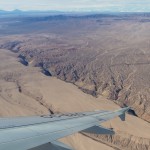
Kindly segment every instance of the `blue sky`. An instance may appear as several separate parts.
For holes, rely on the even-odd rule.
[[[7,10],[21,9],[22,10],[51,10],[70,11],[100,11],[125,12],[150,12],[150,0],[0,0],[0,9]]]

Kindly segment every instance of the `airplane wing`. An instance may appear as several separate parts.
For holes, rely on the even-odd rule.
[[[100,134],[114,134],[114,131],[110,129],[105,128],[99,125],[103,122],[107,121],[116,117],[119,116],[123,122],[125,119],[125,112],[129,110],[130,109],[128,106],[127,108],[123,108],[116,111],[102,111],[86,112],[82,113],[66,114],[63,115],[57,114],[46,116],[25,117],[9,118],[1,118],[0,121],[0,150],[29,150],[27,149],[34,150],[46,150],[50,149],[52,150],[52,148],[56,150],[58,148],[62,150],[71,150],[71,148],[57,141],[59,139],[77,132],[81,132]]]

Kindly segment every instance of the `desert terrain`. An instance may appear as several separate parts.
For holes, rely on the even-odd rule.
[[[55,113],[80,112],[84,111],[103,110],[114,110],[120,107],[118,106],[104,97],[100,96],[96,98],[88,94],[84,93],[78,88],[74,85],[70,83],[66,83],[54,77],[45,76],[41,71],[41,69],[30,66],[25,66],[19,62],[20,60],[17,54],[9,51],[5,49],[1,49],[0,52],[0,103],[1,108],[0,111],[0,116],[2,117],[29,116],[46,114]],[[149,125],[150,124],[135,116],[127,115],[127,122],[121,122],[119,118],[117,118],[104,124],[104,126],[113,128],[116,132],[115,136],[90,135],[80,134],[76,134],[61,140],[68,144],[77,150],[89,150],[102,149],[106,150],[119,149],[139,149],[148,150],[150,145],[150,133],[149,135],[150,127]]]
[[[63,15],[39,17],[27,17],[1,18],[1,26],[0,30],[1,34],[0,41],[0,48],[5,48],[17,53],[20,58],[22,58],[21,62],[25,65],[29,65],[42,68],[43,73],[49,76],[54,76],[62,80],[73,83],[83,91],[96,97],[101,95],[114,101],[121,106],[127,105],[133,107],[136,115],[150,123],[150,101],[149,103],[150,84],[149,80],[150,74],[150,32],[150,26],[149,13],[144,14],[126,14],[102,15],[80,16],[67,16]]]
[[[104,15],[82,16],[75,17],[71,16],[26,17],[22,18],[18,17],[11,18],[0,18],[0,74],[0,117],[39,115],[53,113],[79,112],[84,111],[91,111],[99,109],[106,110],[114,110],[122,106],[131,106],[133,109],[132,115],[127,115],[127,122],[122,122],[117,118],[104,124],[104,126],[114,128],[116,134],[112,136],[105,135],[88,135],[83,133],[79,133],[61,140],[78,150],[95,150],[102,149],[107,150],[111,149],[128,150],[150,150],[150,100],[149,102],[150,92],[150,37],[149,30],[150,26],[149,14],[119,15],[118,15]]]

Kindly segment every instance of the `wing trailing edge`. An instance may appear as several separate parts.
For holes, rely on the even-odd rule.
[[[50,143],[53,145],[53,146],[62,150],[74,150],[72,148],[67,145],[66,145],[63,143],[56,141],[54,141]]]
[[[54,142],[50,142],[40,146],[30,149],[27,150],[74,150],[72,148],[68,146],[63,143],[56,141],[52,141]]]
[[[106,128],[101,126],[94,126],[87,129],[83,130],[82,131],[82,132],[94,134],[108,134],[112,135],[116,133],[111,129]]]

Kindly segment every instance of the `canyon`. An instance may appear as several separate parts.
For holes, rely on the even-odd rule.
[[[149,29],[150,27],[149,14],[116,14],[112,15],[69,16],[61,15],[57,16],[35,17],[27,17],[1,18],[0,29],[0,102],[1,107],[0,112],[1,117],[25,116],[32,115],[40,115],[54,113],[64,113],[71,112],[92,111],[98,109],[114,110],[120,107],[130,106],[134,109],[127,117],[127,122],[122,122],[117,118],[105,124],[106,127],[113,127],[116,132],[114,136],[104,135],[88,135],[84,133],[74,135],[62,140],[78,150],[94,150],[99,148],[108,149],[143,150],[150,150],[150,139],[149,135],[150,131],[150,100],[149,102],[150,92],[150,39]]]

